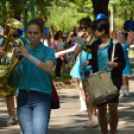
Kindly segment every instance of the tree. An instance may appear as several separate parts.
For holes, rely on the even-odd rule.
[[[46,24],[48,27],[53,28],[57,31],[62,30],[60,31],[68,32],[71,28],[72,30],[75,26],[79,26],[79,20],[82,18],[87,16],[89,14],[85,13],[75,13],[75,9],[68,7],[63,7],[54,5],[51,7],[51,11],[50,9],[47,10],[50,10],[50,15]]]
[[[100,13],[104,14],[108,16],[108,6],[109,0],[92,0],[94,10],[94,14],[95,16]]]
[[[113,9],[114,13],[114,30],[116,30],[117,32],[118,29],[123,30],[123,25],[126,19],[127,20],[134,19],[133,12],[134,14],[134,1],[132,0],[117,0],[113,2],[115,3],[113,5],[114,11]]]

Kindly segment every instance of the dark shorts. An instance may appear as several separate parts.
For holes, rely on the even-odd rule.
[[[10,97],[15,95],[13,94],[9,95],[5,97]]]
[[[84,72],[80,73],[82,84],[84,92],[85,91],[87,91],[87,90],[84,85],[83,82],[86,77],[90,76],[90,72]]]
[[[114,84],[118,89],[118,93],[117,96],[116,96],[112,99],[106,102],[96,105],[98,107],[104,105],[108,103],[119,103],[119,93],[122,83],[122,81],[120,79],[116,78],[112,80]]]

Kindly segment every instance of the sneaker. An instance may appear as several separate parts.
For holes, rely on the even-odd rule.
[[[129,86],[126,86],[126,96],[129,96],[130,94],[129,90]]]
[[[80,110],[80,112],[85,111],[87,111],[87,107],[86,106],[82,106]]]
[[[95,127],[99,126],[99,121],[92,121],[94,126]]]
[[[87,110],[86,102],[83,100],[81,100],[81,107],[80,112],[84,111],[88,111]]]
[[[14,119],[10,118],[7,122],[5,126],[7,127],[17,124],[17,121]]]
[[[130,94],[128,90],[126,92],[126,96],[129,96]]]
[[[99,125],[100,124],[96,122],[98,121],[92,121],[90,120],[86,122],[83,126],[85,128],[93,128]]]
[[[123,87],[120,91],[120,97],[125,97],[126,93],[125,95],[125,89]]]
[[[92,120],[92,121],[94,125],[94,127],[97,127],[99,124],[98,116],[97,115],[93,115],[91,116]]]

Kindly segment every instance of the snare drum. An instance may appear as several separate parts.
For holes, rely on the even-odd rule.
[[[85,87],[87,90],[90,97],[90,101],[91,103],[96,105],[99,104],[106,102],[110,100],[115,97],[118,93],[118,90],[116,86],[114,86],[112,79],[111,79],[109,71],[102,71],[104,72],[99,72],[95,73],[92,75],[86,78],[85,78],[83,82]]]

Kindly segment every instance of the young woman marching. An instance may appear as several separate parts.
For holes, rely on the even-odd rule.
[[[107,20],[105,19],[98,19],[100,20],[95,20],[92,25],[92,29],[94,33],[94,35],[97,39],[92,45],[92,59],[90,59],[83,63],[84,68],[85,67],[89,64],[93,65],[92,66],[93,70],[94,73],[100,71],[103,67],[107,65],[108,66],[106,69],[106,70],[110,70],[110,68],[112,69],[111,73],[111,77],[114,84],[118,89],[119,91],[122,83],[122,71],[125,67],[126,64],[123,51],[121,45],[122,44],[117,43],[115,47],[114,59],[115,57],[119,57],[114,61],[116,62],[111,61],[113,46],[113,41],[110,37],[109,39],[109,24]],[[117,94],[118,95],[109,101],[98,105],[97,105],[99,112],[99,120],[102,133],[103,134],[108,134],[108,129],[107,110],[107,104],[109,108],[110,120],[110,124],[111,134],[116,134],[117,127],[118,123],[118,108],[119,98],[119,94]],[[98,89],[99,91],[99,86]],[[96,83],[97,85],[97,82]]]
[[[16,70],[20,73],[21,77],[19,89],[18,102],[18,108],[17,110],[18,114],[18,118],[22,132],[25,134],[46,134],[49,120],[50,116],[51,104],[51,91],[52,93],[51,85],[51,81],[50,74],[52,70],[55,60],[54,52],[51,48],[47,47],[40,42],[40,41],[44,34],[43,31],[43,26],[42,19],[37,18],[39,19],[31,19],[27,26],[27,36],[30,42],[30,43],[27,47],[27,49],[21,46],[18,50],[18,55],[23,57],[19,64],[16,68]]]
[[[90,70],[92,70],[92,66],[90,65],[89,64],[86,68],[82,66],[83,62],[92,57],[92,55],[87,53],[84,51],[81,50],[83,49],[82,48],[84,44],[80,44],[76,43],[75,47],[70,48],[70,49],[63,52],[59,52],[59,56],[61,54],[63,54],[74,51],[78,53],[79,52],[82,51],[83,52],[81,54],[77,61],[76,62],[71,72],[70,71],[70,75],[76,78],[79,83],[77,84],[81,84],[79,86],[79,88],[81,92],[81,102],[82,106],[81,109],[84,109],[84,101],[86,98],[86,102],[88,114],[89,120],[84,123],[83,127],[88,127],[90,128],[98,126],[98,119],[96,113],[96,109],[95,105],[92,105],[89,100],[89,97],[87,91],[82,82],[84,79],[85,78],[89,76],[90,74]],[[78,36],[81,38],[85,38],[86,36],[85,43],[86,43],[90,44],[91,38],[90,34],[91,28],[91,19],[89,18],[82,18],[80,21],[80,27],[82,31],[83,32],[80,32]]]
[[[126,62],[126,66],[124,70],[122,72],[122,76],[123,74],[122,79],[122,84],[120,97],[128,96],[130,94],[129,89],[128,76],[132,74],[132,72],[128,56],[128,52],[129,48],[133,41],[134,37],[133,38],[133,33],[134,32],[130,31],[131,37],[129,41],[127,41],[127,38],[128,34],[126,33],[122,33],[124,32],[120,33],[119,38],[120,43],[122,46],[124,53]]]

